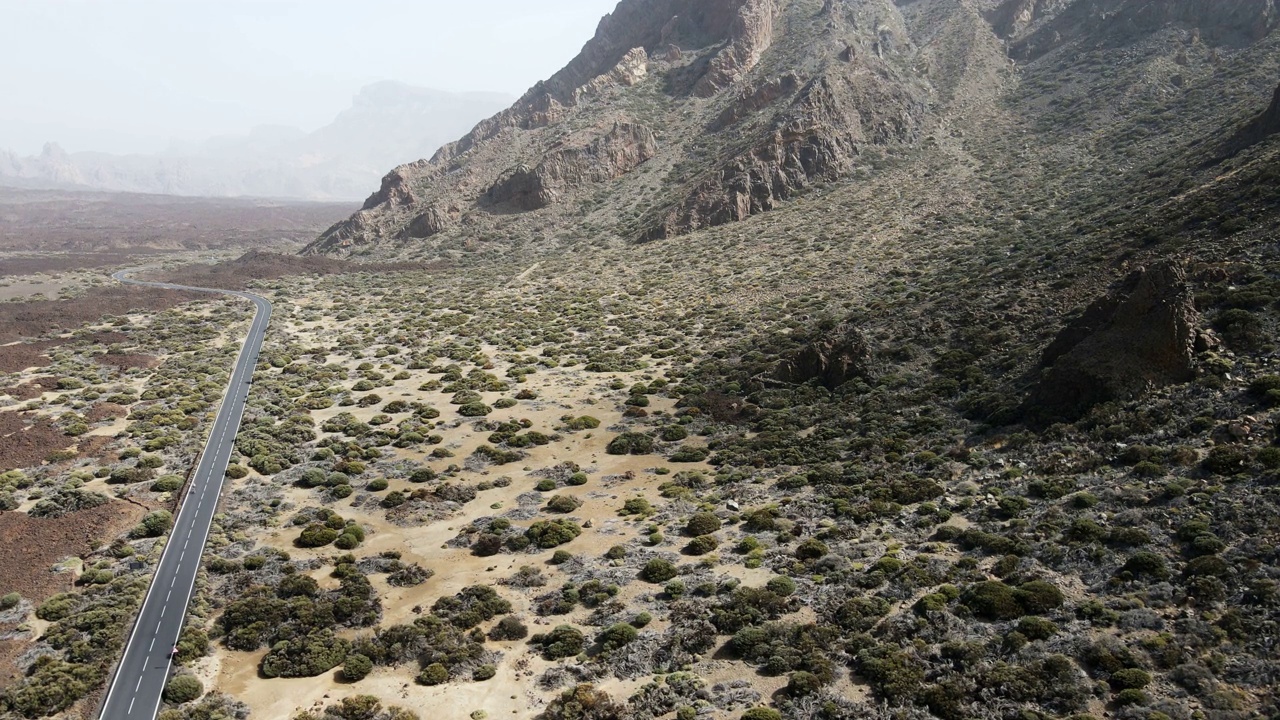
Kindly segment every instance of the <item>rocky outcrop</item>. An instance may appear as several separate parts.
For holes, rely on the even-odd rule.
[[[599,22],[595,35],[568,65],[545,81],[539,82],[510,108],[480,123],[459,141],[443,146],[431,159],[433,164],[448,165],[478,145],[495,137],[507,128],[534,129],[552,124],[580,99],[579,90],[624,65],[637,48],[644,49],[647,56],[657,52],[670,53],[670,47],[699,49],[719,43],[739,32],[744,33],[744,48],[737,52],[752,63],[758,28],[745,18],[740,30],[737,22],[744,7],[759,4],[763,0],[625,0]],[[731,72],[727,59],[722,65],[724,72]]]
[[[1228,153],[1233,153],[1255,144],[1280,131],[1280,87],[1276,88],[1269,107],[1243,127],[1227,142],[1226,147]]]
[[[756,87],[743,90],[708,126],[708,131],[717,132],[734,124],[748,116],[772,105],[780,99],[795,92],[800,87],[800,81],[794,73],[787,74]]]
[[[775,0],[748,0],[739,9],[733,21],[729,44],[712,59],[706,72],[693,87],[694,94],[700,97],[710,97],[726,88],[753,68],[774,40],[774,19],[779,9]]]
[[[507,171],[484,194],[485,203],[524,211],[540,209],[555,203],[565,192],[592,183],[607,182],[628,172],[653,157],[657,150],[657,141],[651,129],[638,124],[622,122],[615,124],[610,131],[581,147],[560,148],[547,153],[535,167],[521,165]]]
[[[731,158],[725,165],[695,186],[691,194],[674,206],[658,212],[641,239],[652,240],[675,236],[702,228],[734,222],[770,210],[816,180],[834,180],[849,171],[862,143],[883,144],[909,142],[918,136],[924,109],[923,101],[911,93],[905,84],[886,82],[879,76],[867,73],[831,73],[810,81],[798,94],[787,110],[778,117],[768,135],[748,151]]]
[[[1025,414],[1031,419],[1043,421],[1076,419],[1097,403],[1138,398],[1155,387],[1189,381],[1195,376],[1195,350],[1199,316],[1182,268],[1163,262],[1132,272],[1119,288],[1093,303],[1081,316],[1068,324],[1042,354],[1041,365],[1044,370],[1025,407]]]
[[[612,70],[593,79],[584,85],[575,92],[575,103],[580,101],[585,97],[599,94],[611,87],[631,87],[643,80],[647,76],[649,56],[643,47],[637,47],[628,52]]]
[[[817,380],[827,388],[834,389],[853,379],[870,377],[871,352],[864,336],[858,328],[849,323],[843,323],[789,357],[781,361],[775,373],[776,378],[784,382],[799,383]]]
[[[362,210],[369,210],[379,206],[386,205],[393,207],[399,207],[411,205],[415,202],[415,197],[410,184],[410,178],[413,174],[412,166],[402,166],[396,168],[382,178],[380,189],[369,196],[362,205]]]
[[[409,238],[425,239],[440,233],[457,222],[460,216],[460,210],[455,207],[444,208],[437,206],[432,206],[414,218],[407,226],[403,235]]]

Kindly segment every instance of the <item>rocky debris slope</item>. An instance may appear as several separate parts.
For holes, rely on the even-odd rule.
[[[1155,387],[1190,381],[1195,377],[1195,356],[1200,318],[1183,270],[1172,263],[1164,262],[1133,271],[1117,290],[1091,304],[1085,312],[1065,327],[1042,354],[1043,376],[1029,399],[1027,414],[1040,419],[1075,419],[1092,406],[1105,401],[1135,399]]]

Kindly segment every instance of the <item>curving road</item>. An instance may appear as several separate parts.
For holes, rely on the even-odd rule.
[[[250,383],[273,307],[268,301],[251,293],[130,280],[122,270],[111,277],[124,283],[180,290],[219,293],[248,299],[256,305],[256,312],[247,337],[241,349],[226,392],[166,544],[121,659],[107,692],[101,715],[102,720],[152,720],[156,715],[171,668],[171,653],[180,634],[204,548],[250,388]]]

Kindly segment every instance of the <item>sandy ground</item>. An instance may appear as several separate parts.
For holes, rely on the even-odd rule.
[[[478,582],[495,585],[525,565],[541,568],[549,580],[546,588],[521,589],[498,587],[535,634],[567,621],[580,622],[590,611],[580,608],[568,616],[537,617],[531,610],[532,598],[565,582],[558,568],[547,563],[553,550],[482,557],[444,545],[476,518],[499,515],[520,505],[517,497],[534,489],[538,471],[568,461],[578,463],[590,476],[588,484],[543,493],[543,501],[555,494],[570,494],[584,501],[582,506],[566,516],[592,526],[563,548],[577,555],[601,557],[610,546],[648,536],[647,521],[617,515],[627,497],[643,496],[657,507],[665,503],[657,489],[672,476],[655,474],[655,466],[667,464],[660,456],[616,456],[605,453],[606,443],[617,433],[606,429],[623,419],[619,393],[607,386],[617,377],[629,384],[662,374],[659,368],[633,373],[588,373],[579,368],[542,368],[508,392],[482,393],[487,404],[525,387],[536,391],[539,397],[489,414],[487,420],[529,419],[533,429],[550,434],[562,415],[593,415],[603,422],[596,431],[567,432],[559,442],[529,449],[523,461],[458,475],[464,483],[509,476],[511,485],[485,490],[450,518],[409,528],[391,523],[375,502],[356,509],[341,500],[333,509],[364,524],[368,535],[356,554],[366,556],[389,550],[399,551],[404,563],[418,563],[435,574],[417,587],[391,588],[380,575],[370,577],[384,604],[383,625],[409,622],[439,599]],[[490,718],[533,716],[553,694],[537,690],[534,679],[553,664],[530,652],[525,641],[496,644],[502,652],[497,676],[485,682],[462,682],[430,687],[415,684],[416,665],[377,669],[359,683],[342,683],[336,670],[318,678],[263,679],[256,669],[265,650],[249,654],[218,647],[197,669],[207,683],[247,703],[257,718],[286,718],[298,709],[319,708],[350,694],[372,694],[388,705],[401,705],[440,719],[469,718],[474,710],[484,710]],[[473,420],[458,416],[446,393],[417,391],[422,382],[440,377],[418,369],[393,385],[374,390],[385,402],[397,398],[425,402],[442,411],[436,429],[455,458],[429,459],[430,446],[411,450],[383,448],[384,452],[440,470],[452,462],[460,465],[489,434],[473,430]],[[331,558],[334,548],[304,549],[293,547],[297,527],[264,528],[252,537],[261,544],[285,550],[294,558]],[[726,561],[715,571],[756,586],[765,583],[773,573]],[[332,331],[326,322],[297,322],[287,327],[305,345]],[[318,425],[343,411],[365,421],[382,412],[379,408],[333,407],[310,413]],[[709,660],[708,676],[730,679],[755,672],[735,661]],[[288,486],[280,488],[285,501],[296,507],[318,504],[317,491]],[[631,681],[607,680],[602,686],[622,701],[650,678]],[[622,587],[618,599],[625,603],[655,592],[656,587],[636,580]],[[674,411],[674,400],[653,396],[649,414]],[[673,553],[686,541],[671,529],[662,549]],[[758,689],[772,693],[786,681],[772,677]],[[388,491],[416,489],[405,480],[391,479]],[[705,463],[677,464],[672,470],[707,469]],[[314,576],[323,584],[332,584],[325,567]],[[264,481],[254,473],[236,484],[258,483]],[[660,632],[665,624],[658,618],[648,628]],[[490,372],[502,377],[506,367],[500,366]],[[353,369],[359,360],[346,360],[344,364]],[[533,521],[512,521],[524,528]]]

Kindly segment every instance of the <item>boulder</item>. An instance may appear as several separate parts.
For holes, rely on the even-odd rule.
[[[1195,375],[1195,353],[1199,316],[1182,268],[1165,261],[1132,272],[1117,289],[1091,304],[1083,314],[1064,327],[1044,352],[1039,366],[1044,370],[1024,409],[1027,417],[1038,421],[1075,420],[1099,402],[1135,399],[1157,387],[1190,381]]]
[[[870,367],[871,353],[864,335],[851,323],[843,323],[802,348],[792,356],[781,361],[775,373],[776,377],[784,382],[801,383],[816,379],[827,388],[834,389],[853,379],[870,377]]]

